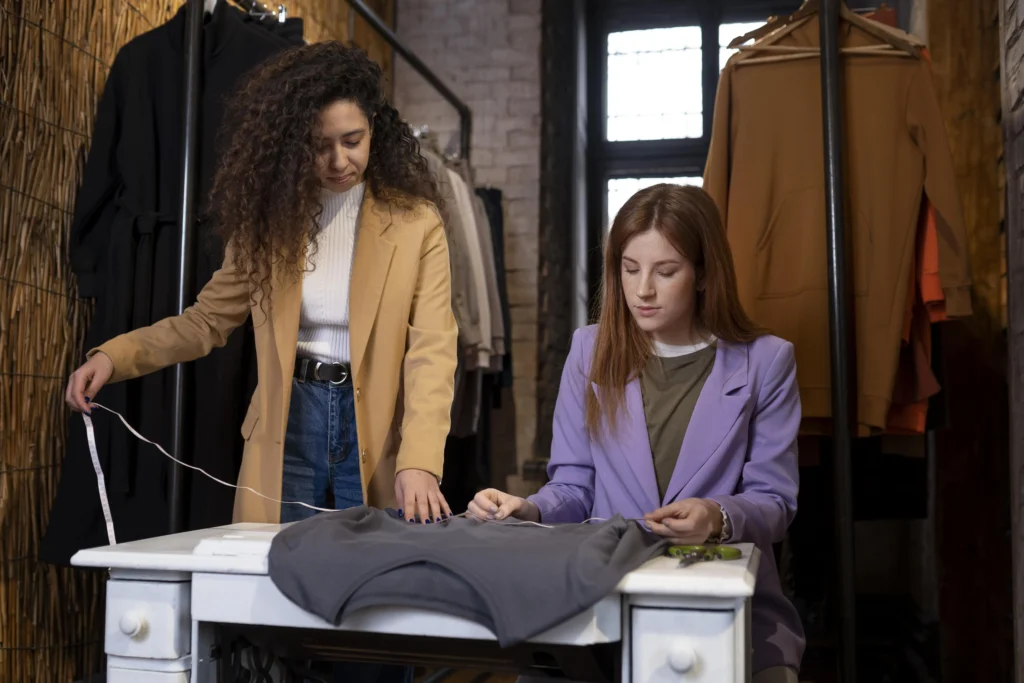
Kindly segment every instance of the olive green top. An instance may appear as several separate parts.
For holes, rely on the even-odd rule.
[[[671,347],[657,346],[656,350],[664,355],[652,355],[640,377],[645,415],[651,449],[653,457],[660,500],[664,500],[665,494],[679,457],[684,437],[689,426],[696,403],[713,366],[717,347],[712,343],[701,347]],[[679,355],[670,355],[674,351]]]

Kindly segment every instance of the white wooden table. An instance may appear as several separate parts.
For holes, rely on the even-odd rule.
[[[618,673],[624,683],[746,683],[750,678],[750,606],[760,554],[752,545],[742,545],[743,560],[700,563],[681,569],[673,558],[658,558],[626,576],[614,592],[587,611],[523,645],[504,650],[498,647],[493,633],[477,623],[442,614],[406,608],[373,608],[354,613],[338,627],[294,605],[276,588],[268,575],[267,554],[278,525],[238,524],[81,551],[72,559],[76,566],[108,569],[104,647],[108,656],[107,683],[215,683],[226,659],[227,634],[247,633],[277,651],[303,647],[310,657],[332,655],[349,659],[384,657],[385,661],[509,670],[542,676],[544,667],[557,666],[575,674],[594,666],[612,681]]]

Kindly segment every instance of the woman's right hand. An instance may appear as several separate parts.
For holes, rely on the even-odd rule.
[[[478,493],[468,506],[468,514],[483,521],[501,520],[511,518],[532,522],[540,522],[540,512],[535,504],[525,499],[494,489],[488,489]]]
[[[91,413],[90,401],[94,399],[99,391],[112,376],[114,368],[112,360],[105,354],[101,352],[94,355],[71,375],[65,397],[66,402],[71,409],[77,412]]]

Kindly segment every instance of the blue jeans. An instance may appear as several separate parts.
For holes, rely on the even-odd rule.
[[[352,385],[338,386],[320,382],[300,382],[293,380],[292,391],[284,449],[282,485],[282,500],[303,502],[321,508],[345,509],[363,504],[353,392]],[[338,683],[412,683],[413,669],[406,666],[341,662],[333,665],[333,678]],[[316,512],[303,506],[283,504],[281,508],[281,523],[300,521],[313,516]]]

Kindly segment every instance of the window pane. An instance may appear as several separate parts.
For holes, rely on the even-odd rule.
[[[703,135],[703,103],[701,57],[702,37],[700,26],[685,26],[672,28],[616,32],[608,35],[607,82],[607,140],[616,141],[698,138]]]
[[[688,176],[684,177],[656,178],[619,178],[607,180],[607,215],[606,224],[610,227],[612,221],[625,202],[634,194],[642,189],[661,183],[669,183],[683,185],[702,185],[702,177]]]
[[[720,24],[719,29],[720,61],[720,70],[723,69],[730,56],[738,51],[735,49],[730,49],[726,47],[733,39],[763,25],[764,22],[747,22],[745,23],[738,23]]]

